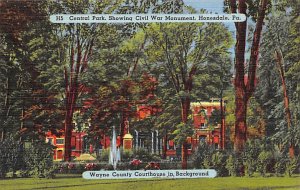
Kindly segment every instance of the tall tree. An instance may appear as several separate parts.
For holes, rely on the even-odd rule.
[[[164,68],[163,76],[172,84],[172,89],[174,94],[178,99],[180,105],[181,115],[181,123],[178,127],[183,129],[178,129],[177,132],[182,131],[182,136],[191,134],[186,133],[187,128],[191,128],[188,123],[188,117],[190,110],[190,105],[194,79],[197,74],[201,75],[200,68],[210,64],[208,63],[209,57],[217,56],[225,53],[226,49],[230,47],[230,36],[229,32],[223,32],[226,31],[225,26],[218,24],[174,24],[152,24],[145,30],[147,41],[149,41],[147,49],[147,54],[149,57],[148,61],[152,63],[156,63],[157,66]],[[182,168],[186,170],[187,164],[187,140],[182,140]],[[219,52],[219,55],[214,54],[215,52]]]
[[[267,6],[269,4],[268,0],[261,0],[258,9],[257,15],[255,18],[256,22],[251,49],[249,64],[248,68],[248,73],[245,77],[245,51],[246,47],[247,25],[247,21],[238,23],[235,23],[236,31],[235,63],[235,77],[234,81],[235,89],[235,114],[236,118],[235,123],[235,134],[234,147],[235,151],[239,152],[243,150],[247,137],[246,138],[247,130],[247,106],[250,98],[253,94],[255,90],[256,78],[256,70],[258,62],[260,40],[266,12]],[[232,13],[237,13],[248,15],[247,10],[249,12],[248,5],[253,6],[253,3],[249,2],[245,0],[239,0],[238,3],[234,0],[230,0],[229,3]]]
[[[71,157],[71,138],[73,127],[73,116],[75,111],[80,109],[78,106],[78,100],[85,90],[84,85],[82,82],[82,77],[87,70],[89,59],[91,55],[96,35],[102,33],[102,28],[100,25],[92,24],[65,24],[57,27],[55,35],[61,41],[61,45],[57,49],[57,54],[59,55],[59,59],[57,63],[60,79],[63,79],[64,92],[59,92],[63,94],[65,110],[64,127],[65,144],[64,161],[70,161]],[[94,13],[110,13],[117,8],[120,2],[103,1],[101,2],[86,2],[82,1],[78,2],[66,1],[58,1],[52,3],[51,12],[48,14],[59,13]],[[52,83],[57,86],[57,82],[55,77]]]
[[[163,1],[155,0],[137,1],[139,0],[128,0],[119,8],[118,13],[134,14],[139,13],[150,13],[148,12],[157,13],[175,13],[182,12],[183,8],[183,2],[180,0]],[[122,65],[122,69],[126,72],[122,76],[124,80],[135,80],[136,77],[142,74],[145,70],[141,67],[140,68],[142,55],[144,50],[145,42],[137,37],[140,34],[137,34],[133,40],[128,40],[131,42],[125,45],[123,49],[124,61]],[[126,128],[128,121],[133,116],[131,112],[126,111],[127,108],[125,108],[120,115],[121,118],[120,129],[121,145],[123,142],[123,137],[127,132]],[[138,29],[147,27],[147,24],[142,24],[137,23],[133,24],[125,24],[122,29],[122,33],[131,37],[135,34]],[[130,99],[130,94],[125,90],[126,86],[123,87],[122,96],[126,99]],[[125,82],[122,84],[126,84]],[[140,36],[142,38],[144,37]]]
[[[298,129],[299,131],[297,116],[299,113],[299,90],[297,90],[297,82],[299,81],[297,67],[299,61],[299,55],[295,52],[299,51],[297,38],[299,38],[299,32],[297,24],[297,19],[300,15],[294,10],[299,10],[299,2],[295,1],[282,1],[277,3],[277,6],[272,8],[272,14],[267,19],[267,28],[263,35],[265,35],[261,46],[262,53],[264,57],[260,64],[258,90],[256,94],[256,97],[262,107],[264,112],[267,117],[264,117],[267,127],[267,136],[269,137],[277,144],[281,151],[286,151],[289,149],[290,157],[293,153],[297,154],[297,148],[292,148],[298,146],[299,142]],[[286,12],[287,6],[290,11]],[[278,52],[276,53],[274,57],[274,51]]]
[[[0,1],[0,10],[2,14],[0,21],[1,55],[0,62],[1,82],[1,99],[0,103],[1,107],[1,140],[3,140],[8,133],[19,134],[18,131],[22,128],[24,123],[20,118],[24,116],[25,104],[30,97],[32,88],[35,86],[34,80],[36,77],[36,70],[31,68],[30,55],[26,46],[26,34],[32,32],[32,30],[29,26],[33,23],[36,23],[42,19],[45,14],[40,3],[23,0],[19,1],[11,0],[13,1]],[[31,16],[36,14],[36,17]]]

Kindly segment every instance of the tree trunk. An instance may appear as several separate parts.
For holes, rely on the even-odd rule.
[[[234,147],[235,151],[240,152],[244,149],[244,146],[246,141],[247,123],[246,125],[247,104],[249,99],[253,94],[255,90],[256,74],[256,70],[258,62],[259,46],[261,35],[263,23],[268,2],[268,0],[261,0],[260,7],[259,5],[258,15],[254,32],[249,64],[247,81],[245,81],[245,50],[246,46],[247,26],[247,21],[238,23],[235,23],[236,29],[236,36],[235,59],[235,96],[236,94],[235,103],[235,113],[236,117],[235,126],[235,138]],[[237,8],[239,13],[246,14],[247,10],[247,4],[245,0],[238,0],[238,8],[235,0],[230,0],[231,13],[237,13]]]
[[[187,158],[188,154],[187,143],[185,140],[182,145],[182,169],[187,169]]]
[[[64,69],[65,91],[65,99],[66,97],[65,105],[66,113],[65,117],[65,121],[64,132],[65,132],[64,159],[66,161],[71,161],[71,141],[73,126],[73,114],[75,110],[77,99],[80,93],[79,86],[79,82],[80,76],[85,70],[87,66],[89,54],[90,56],[93,44],[93,39],[86,45],[85,50],[82,49],[82,45],[78,35],[76,41],[73,41],[71,47],[69,67],[69,73],[66,67]]]
[[[162,158],[165,159],[166,159],[167,155],[166,156],[167,150],[167,142],[168,138],[167,134],[167,130],[165,130],[165,134],[163,138],[163,151]]]
[[[181,110],[182,118],[182,122],[186,124],[188,119],[188,114],[190,107],[190,98],[188,97],[186,97],[181,99]],[[182,169],[187,169],[187,162],[188,156],[187,143],[186,138],[182,145]]]
[[[221,144],[220,146],[223,151],[225,148],[225,119],[224,112],[223,97],[223,88],[221,91],[220,106],[221,114],[220,112],[221,118],[221,134],[220,136],[221,140]]]
[[[5,120],[8,120],[10,114],[11,106],[12,108],[11,101],[11,94],[10,90],[11,86],[10,87],[11,82],[10,77],[10,73],[7,68],[6,73],[7,71],[6,84],[6,91],[4,104],[5,116],[6,117]],[[2,127],[1,136],[1,141],[5,141],[4,140],[6,136],[6,127],[9,127],[6,125],[2,125],[3,129]]]
[[[65,117],[65,138],[64,155],[64,161],[68,161],[67,162],[71,161],[71,144],[72,132],[73,128],[72,121],[73,120],[71,115],[74,115],[72,114],[67,113]]]
[[[277,63],[277,67],[280,74],[282,84],[284,100],[284,105],[285,109],[286,119],[288,127],[288,129],[290,129],[292,125],[291,117],[291,113],[289,107],[289,99],[288,95],[287,90],[285,79],[285,73],[283,65],[283,59],[282,52],[279,50],[275,50],[275,56]],[[294,158],[295,154],[294,156],[294,144],[291,140],[289,150],[289,154],[291,158]]]
[[[243,151],[244,145],[247,139],[246,136],[247,130],[246,117],[247,105],[247,101],[245,97],[244,90],[242,90],[237,87],[236,86],[235,103],[236,104],[235,111],[236,120],[235,123],[235,132],[234,149],[236,152],[240,152]]]

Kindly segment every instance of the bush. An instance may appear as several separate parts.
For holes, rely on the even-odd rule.
[[[171,169],[181,169],[182,167],[182,166],[181,162],[162,162],[164,163],[160,163],[160,169],[164,170]]]
[[[131,160],[131,159],[133,155],[133,151],[131,150],[126,150],[122,149],[121,153],[121,157],[122,161],[127,161]]]
[[[143,162],[156,161],[157,156],[156,158],[156,156],[151,154],[148,150],[142,148],[137,148],[139,149],[135,149],[133,152],[133,154],[135,157],[133,158],[141,160]]]
[[[56,168],[53,167],[53,146],[45,143],[43,142],[34,142],[31,146],[30,148],[26,149],[26,151],[25,162],[27,167],[26,169],[30,170],[31,175],[41,178],[53,178]]]
[[[288,159],[288,157],[283,154],[278,153],[280,154],[276,155],[275,156],[274,160],[275,159],[274,169],[275,175],[279,177],[280,176],[281,176],[285,173],[286,169],[286,163]]]
[[[200,143],[192,158],[194,168],[205,169],[214,169],[218,172],[218,176],[228,176],[228,170],[226,167],[227,154],[224,151],[220,150],[216,150],[211,146],[206,143]]]
[[[257,168],[261,175],[261,176],[265,177],[267,172],[267,168],[271,161],[273,157],[272,152],[263,150],[259,155],[258,158]]]
[[[16,172],[16,176],[21,178],[25,178],[30,177],[30,171],[28,170],[19,170]]]
[[[23,167],[24,167],[24,163],[23,156],[24,158],[23,151],[23,144],[19,141],[15,140],[12,136],[9,136],[0,142],[0,178],[5,178],[7,173],[10,172],[12,177],[16,177],[16,176],[15,172]]]
[[[286,163],[286,167],[285,174],[290,177],[291,177],[294,172],[299,166],[299,158],[289,158]]]
[[[119,162],[117,165],[117,170],[128,170],[130,168],[131,170],[131,164],[128,162]]]
[[[254,173],[256,170],[256,162],[257,164],[256,160],[252,159],[254,158],[250,158],[245,160],[244,159],[243,163],[245,171],[245,175],[249,176],[247,177],[252,177]]]
[[[109,159],[110,153],[110,149],[108,148],[109,149],[105,149],[101,151],[100,158],[101,161],[108,161]]]
[[[243,166],[242,160],[238,154],[233,153],[229,155],[226,161],[226,163],[225,168],[227,169],[230,176],[242,176],[244,175]]]
[[[227,154],[225,152],[221,151],[219,151],[215,152],[212,156],[211,162],[212,166],[212,168],[216,170],[218,175],[218,176],[222,177],[224,176],[228,176],[228,169],[227,171],[226,166]]]
[[[213,147],[209,145],[206,143],[201,142],[198,146],[195,152],[192,157],[192,159],[194,167],[195,168],[201,169],[202,168],[209,168],[210,166],[210,159],[214,151]]]
[[[258,156],[261,150],[260,151],[261,141],[262,140],[254,139],[252,140],[247,141],[243,152],[242,154],[243,158],[243,163],[245,170],[245,175],[249,176],[249,177],[253,176],[253,175],[256,170],[256,168]]]
[[[141,169],[142,167],[141,168],[142,161],[138,159],[133,159],[130,163],[130,169],[135,170]]]

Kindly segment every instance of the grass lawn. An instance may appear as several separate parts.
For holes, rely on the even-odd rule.
[[[146,190],[170,190],[168,189],[177,190],[213,190],[217,189],[228,190],[239,190],[258,189],[262,190],[267,189],[289,190],[296,189],[300,189],[300,177],[293,177],[289,178],[285,177],[270,177],[266,178],[258,177],[251,178],[243,177],[230,177],[207,179],[202,178],[194,179],[158,179],[116,180],[90,180],[82,179],[80,175],[73,175],[65,176],[60,175],[55,179],[45,179],[25,178],[0,180],[0,189],[6,190],[33,189],[71,189],[75,190],[80,189],[89,189],[94,190],[98,189],[105,190],[111,190],[115,189],[122,190],[139,190],[137,189]]]

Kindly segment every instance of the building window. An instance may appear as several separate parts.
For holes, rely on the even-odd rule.
[[[59,144],[64,144],[64,139],[62,138],[57,138],[56,141],[57,146]]]
[[[89,145],[87,136],[84,136],[83,139],[82,148],[84,153],[88,153],[89,152],[89,148],[90,146]]]
[[[46,143],[53,145],[53,138],[47,138]]]
[[[169,146],[169,148],[167,149],[174,150],[175,149],[174,142],[173,140],[169,140],[169,144],[168,142]]]
[[[63,157],[63,151],[61,150],[57,150],[57,158],[55,159],[62,159]]]
[[[200,126],[201,129],[205,129],[206,127],[205,123],[201,123]]]
[[[218,143],[214,143],[215,149],[219,149],[219,144]]]
[[[205,143],[206,141],[206,136],[199,136],[199,142],[201,143]]]
[[[76,137],[74,136],[72,136],[71,141],[71,149],[74,150],[76,149]]]

